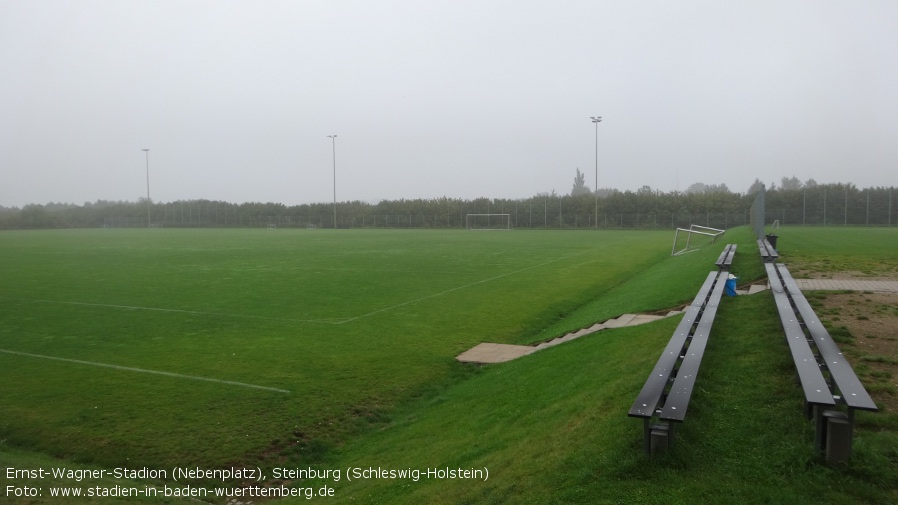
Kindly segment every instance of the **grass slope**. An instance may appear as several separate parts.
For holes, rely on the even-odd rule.
[[[845,466],[830,469],[813,452],[813,427],[803,416],[802,398],[771,297],[768,293],[722,300],[687,419],[678,432],[674,450],[661,458],[647,458],[641,451],[641,422],[625,415],[678,321],[670,319],[644,326],[607,331],[504,364],[486,367],[475,377],[408,409],[387,427],[331,455],[322,465],[331,468],[427,469],[438,468],[489,469],[489,480],[379,479],[327,482],[336,488],[335,503],[716,503],[894,503],[898,496],[898,421],[894,413],[858,414],[852,462]],[[758,260],[748,231],[738,231],[730,237],[740,240],[739,268],[748,279],[762,268],[745,263]],[[647,280],[636,278],[609,292],[609,304],[629,295],[637,301]],[[675,275],[683,266],[672,260],[647,270],[645,275]]]

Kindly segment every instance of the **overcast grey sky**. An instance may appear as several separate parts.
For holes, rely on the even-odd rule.
[[[595,187],[596,129],[588,117],[598,114],[598,186],[634,190],[646,184],[661,191],[683,190],[695,182],[726,184],[732,191],[745,192],[756,177],[769,184],[787,175],[819,182],[851,182],[861,187],[898,185],[898,1],[746,1],[381,1],[0,0],[0,205],[137,199],[146,194],[144,148],[149,148],[150,190],[154,202],[202,198],[235,202],[274,201],[290,205],[333,200],[332,134],[336,134],[336,192],[338,201],[410,198],[526,198],[545,191],[570,192],[577,167],[586,174],[587,186]]]

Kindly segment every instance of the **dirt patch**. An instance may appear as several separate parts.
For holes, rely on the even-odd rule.
[[[882,411],[889,412],[898,412],[898,294],[870,293],[855,292],[851,293],[834,293],[818,291],[805,294],[818,315],[849,360],[866,388]]]

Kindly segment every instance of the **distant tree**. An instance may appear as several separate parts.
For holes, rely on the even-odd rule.
[[[706,184],[698,182],[690,185],[684,192],[686,194],[701,194],[705,193],[706,189]]]
[[[703,183],[695,183],[686,188],[685,194],[700,194],[723,193],[731,193],[725,183],[708,185]]]
[[[590,193],[590,190],[586,187],[585,180],[585,175],[579,171],[579,168],[577,168],[573,186],[571,196],[576,196]]]
[[[751,195],[759,193],[766,187],[764,185],[757,177],[754,182],[749,188],[747,192],[748,195]]]
[[[789,191],[790,190],[798,190],[802,189],[802,182],[796,177],[794,176],[790,178],[784,177],[781,180],[781,187],[780,189]]]
[[[654,195],[654,190],[648,185],[643,185],[642,187],[637,190],[637,194],[642,195]]]
[[[805,189],[806,188],[815,188],[819,185],[818,184],[813,178],[809,178],[804,184]]]

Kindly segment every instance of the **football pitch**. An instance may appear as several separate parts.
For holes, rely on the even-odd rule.
[[[481,342],[525,344],[549,338],[576,326],[634,309],[607,304],[584,313],[583,308],[640,272],[669,259],[670,232],[485,232],[401,230],[106,230],[4,232],[0,246],[0,411],[0,438],[14,445],[81,462],[161,468],[177,464],[211,467],[281,458],[307,462],[388,415],[392,408],[475,371],[454,361],[455,356]],[[688,284],[680,291],[653,292],[644,309],[684,300],[695,286]]]

